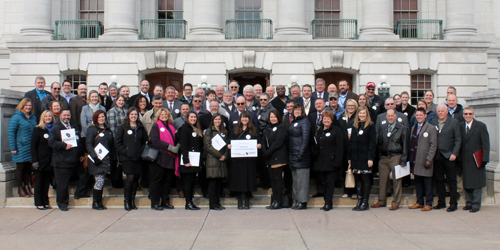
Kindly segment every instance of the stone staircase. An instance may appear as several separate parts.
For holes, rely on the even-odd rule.
[[[103,204],[108,207],[123,207],[123,189],[112,188],[107,179],[103,192]],[[34,207],[34,197],[25,198],[18,197],[17,190],[15,186],[12,191],[14,196],[6,198],[6,207]],[[271,189],[265,189],[259,188],[253,194],[254,198],[249,202],[254,206],[261,207],[269,205],[272,193]],[[91,207],[92,203],[92,198],[86,198],[74,199],[74,194],[76,187],[76,183],[71,182],[69,191],[70,195],[69,207]],[[346,198],[342,198],[343,192],[343,188],[335,188],[335,192],[333,201],[334,206],[356,206],[357,199]],[[416,199],[414,186],[403,187],[403,195],[401,205],[405,206],[416,204]],[[136,198],[136,205],[143,208],[150,208],[150,202],[148,198],[148,189],[142,188],[137,191]],[[201,207],[209,207],[208,198],[204,198],[200,188],[196,187],[194,195],[194,203]],[[185,198],[179,198],[176,188],[172,188],[171,195],[171,204],[178,208],[182,208],[185,204]],[[378,178],[375,178],[370,197],[370,204],[376,202],[379,188],[378,183]],[[324,205],[324,198],[313,198],[311,196],[307,205],[311,207],[320,207]],[[226,197],[221,199],[221,205],[230,207],[238,205],[235,198]],[[482,205],[494,205],[494,197],[486,195],[486,187],[483,191],[482,201]],[[53,207],[57,207],[56,200],[56,191],[50,187],[49,194],[50,203]],[[310,187],[310,196],[316,193],[316,189],[314,184],[314,180],[311,180]],[[465,197],[462,195],[459,201],[459,205],[465,205]],[[393,198],[389,196],[387,204],[391,204]],[[226,188],[224,192],[226,195],[230,193]],[[437,196],[434,200],[434,204],[437,204]],[[91,189],[87,193],[92,194]]]

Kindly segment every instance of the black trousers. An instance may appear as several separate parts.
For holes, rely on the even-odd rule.
[[[69,203],[69,196],[68,187],[74,168],[64,168],[54,167],[54,172],[57,184],[57,195],[56,199],[58,207],[61,208],[67,208]]]
[[[173,184],[174,184],[175,170],[171,169],[164,168],[159,165],[155,163],[150,163],[149,167],[150,179],[149,188],[150,192],[151,206],[163,204],[169,202],[169,196],[170,190]],[[161,197],[161,203],[159,202]]]
[[[320,172],[321,176],[321,180],[324,184],[325,182],[324,191],[324,196],[325,204],[332,204],[332,202],[334,191],[336,176],[337,170],[333,170],[335,171]]]
[[[175,181],[176,189],[178,192],[183,191],[184,191],[184,186],[185,186],[183,178],[182,177],[180,178],[175,178]]]
[[[49,187],[52,181],[53,171],[39,171],[35,170],[34,173],[35,177],[34,196],[35,206],[42,206],[49,205],[49,199],[48,195]]]
[[[285,165],[284,167],[283,165],[283,178],[285,191],[283,192],[286,194],[290,194],[292,193],[293,185],[293,181],[291,169],[290,169],[289,165]]]
[[[324,194],[325,192],[325,187],[326,183],[324,182],[324,178],[322,176],[322,172],[316,171],[312,171],[313,176],[314,174],[315,180],[315,184],[317,191],[317,193],[321,193]]]
[[[79,161],[74,169],[75,172],[78,177],[77,187],[76,188],[75,195],[80,197],[86,195],[90,179],[91,179],[90,176],[87,171],[83,168],[83,164]],[[56,181],[57,183],[57,179],[56,177]]]
[[[259,185],[264,187],[268,187],[271,186],[271,182],[267,169],[266,169],[267,167],[262,157],[261,157],[257,159],[257,173],[259,177],[260,181]]]
[[[207,178],[208,180],[208,186],[209,204],[210,208],[215,208],[219,203],[220,205],[220,194],[222,186],[222,178]]]
[[[185,196],[185,199],[186,203],[191,202],[193,198],[194,186],[195,179],[196,177],[196,173],[183,173],[181,174],[181,178],[182,180],[184,185],[183,188]]]
[[[481,205],[482,188],[477,188],[479,189],[463,189],[465,190],[466,206],[471,206],[469,207],[480,209]]]
[[[445,187],[445,183],[447,183],[450,194],[450,206],[457,206],[457,191],[456,168],[456,161],[450,161],[442,156],[440,158],[434,161],[434,176],[436,183],[436,187],[438,195],[439,200],[437,201],[439,206],[446,206],[445,195],[446,190]]]
[[[149,187],[150,177],[149,168],[151,167],[148,165],[152,164],[145,161],[140,161],[141,167],[141,175],[140,184],[141,186],[146,188]]]
[[[112,181],[113,187],[118,187],[118,188],[123,186],[123,169],[121,164],[117,164],[119,163],[116,161],[112,161],[111,163],[111,167],[110,178]]]
[[[270,178],[272,190],[273,197],[275,202],[276,201],[281,202],[283,198],[283,191],[284,187],[283,176],[283,171],[286,166],[284,166],[276,168],[272,168],[269,166],[267,167]]]
[[[426,177],[415,175],[415,184],[417,200],[417,204],[422,205],[424,205],[424,196],[425,198],[425,205],[430,206],[432,206],[433,202],[433,185],[432,187],[433,182],[432,177]]]

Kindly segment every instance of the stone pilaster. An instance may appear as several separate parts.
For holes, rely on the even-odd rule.
[[[106,0],[104,14],[105,12],[104,30],[104,34],[98,38],[104,40],[138,40],[138,30],[135,24],[135,16],[136,12],[135,7],[137,2],[133,0]]]
[[[360,31],[360,40],[396,40],[400,38],[394,34],[393,15],[393,0],[362,0],[362,21]]]
[[[190,29],[190,35],[210,35],[208,39],[213,39],[215,35],[224,39],[223,33],[222,24],[222,0],[193,0],[193,23]]]
[[[53,40],[54,30],[52,27],[52,0],[24,0],[23,23],[23,27],[21,28],[19,40]]]
[[[303,35],[308,34],[308,29],[306,25],[306,0],[278,0],[278,9],[277,7],[278,15],[278,23],[276,29],[276,34],[291,35]]]
[[[477,30],[474,23],[474,0],[446,0],[446,26],[444,32],[445,39],[462,40],[472,37],[477,36]]]

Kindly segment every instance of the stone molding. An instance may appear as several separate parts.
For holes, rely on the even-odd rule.
[[[243,67],[246,68],[251,68],[255,67],[255,60],[256,56],[255,51],[244,51],[243,54]]]
[[[344,52],[342,51],[332,51],[331,54],[331,64],[333,68],[342,68],[344,63]]]
[[[167,51],[155,51],[154,55],[155,63],[155,68],[159,69],[166,68],[167,68],[167,60],[168,58]]]

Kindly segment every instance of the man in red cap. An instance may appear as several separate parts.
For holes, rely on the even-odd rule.
[[[375,94],[375,92],[376,86],[374,82],[368,82],[366,85],[365,94],[367,97],[370,103],[372,108],[375,112],[376,115],[373,117],[377,117],[378,114],[383,113],[384,104],[384,100],[378,95]]]

